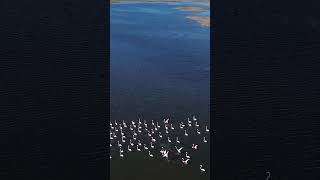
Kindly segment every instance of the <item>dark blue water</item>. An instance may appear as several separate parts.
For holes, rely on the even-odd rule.
[[[196,114],[203,120],[207,120],[209,112],[209,67],[210,63],[209,56],[209,28],[203,27],[196,23],[185,18],[186,15],[192,15],[192,13],[182,12],[173,9],[178,6],[163,4],[139,4],[117,4],[111,6],[111,113],[112,119],[130,119],[142,116],[147,119],[150,118],[161,118],[165,116],[180,118],[184,118],[192,114]]]
[[[170,117],[171,121],[175,124],[194,114],[198,117],[200,124],[205,124],[209,126],[209,107],[210,41],[209,28],[201,26],[197,22],[188,20],[186,16],[195,14],[174,10],[184,4],[146,3],[138,3],[134,4],[111,4],[111,31],[110,35],[111,41],[111,57],[110,61],[111,81],[111,120],[135,120],[139,117],[148,120],[161,120],[165,117]],[[209,173],[200,175],[199,162],[202,162],[209,170],[209,143],[200,150],[198,155],[194,155],[193,164],[187,167],[181,167],[181,163],[168,163],[159,159],[149,160],[146,156],[136,153],[131,154],[123,160],[111,159],[111,176],[112,180],[129,179],[176,179],[209,179]]]

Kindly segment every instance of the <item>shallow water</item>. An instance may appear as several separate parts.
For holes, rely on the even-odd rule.
[[[209,99],[210,49],[209,27],[204,27],[193,21],[186,19],[186,15],[193,15],[193,13],[178,11],[174,9],[184,4],[148,3],[138,3],[134,4],[111,4],[111,63],[111,119],[124,120],[128,121],[140,118],[148,120],[161,120],[165,117],[170,117],[174,124],[184,120],[194,114],[198,117],[200,125],[209,125]],[[164,179],[193,179],[197,178],[208,179],[208,173],[200,175],[199,162],[202,162],[209,170],[209,143],[206,144],[198,155],[194,155],[193,163],[182,169],[181,164],[169,163],[159,159],[149,160],[145,154],[133,153],[122,160],[115,158],[111,160],[111,179],[118,179]]]

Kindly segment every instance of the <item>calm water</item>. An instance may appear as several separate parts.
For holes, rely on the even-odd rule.
[[[201,26],[196,22],[188,20],[185,16],[194,14],[187,12],[176,11],[174,8],[181,6],[181,3],[172,4],[158,3],[138,4],[111,4],[111,63],[111,120],[134,120],[140,117],[147,120],[159,120],[165,117],[170,117],[172,121],[177,123],[194,114],[198,117],[200,124],[209,125],[209,101],[210,45],[209,28]],[[208,179],[209,175],[200,175],[199,162],[203,162],[209,170],[209,143],[202,148],[189,167],[182,168],[180,164],[168,163],[158,159],[148,160],[145,155],[133,153],[123,160],[111,159],[111,173],[112,179],[153,179],[193,179],[197,178]]]

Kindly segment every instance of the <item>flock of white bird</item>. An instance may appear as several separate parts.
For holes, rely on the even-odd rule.
[[[164,122],[154,122],[153,120],[148,124],[145,119],[143,123],[141,120],[128,122],[123,121],[118,123],[115,119],[114,122],[110,122],[110,149],[114,149],[118,153],[120,158],[124,158],[126,153],[135,151],[138,152],[146,152],[150,158],[154,158],[156,154],[168,161],[171,159],[175,159],[181,162],[185,167],[191,159],[191,154],[182,149],[187,149],[191,148],[193,152],[197,151],[203,144],[208,143],[207,137],[209,136],[209,130],[207,126],[200,128],[197,118],[193,115],[192,119],[188,118],[185,122],[180,122],[180,124],[175,126],[171,123],[169,118],[162,121]],[[197,142],[187,145],[187,138],[191,136],[199,136],[202,142]],[[199,166],[201,173],[206,171],[202,163]],[[112,157],[110,153],[110,160]],[[182,139],[185,139],[184,143]]]

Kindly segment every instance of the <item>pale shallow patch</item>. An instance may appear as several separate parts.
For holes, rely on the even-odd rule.
[[[210,17],[206,16],[207,17],[195,16],[188,16],[185,18],[196,21],[197,22],[203,26],[209,27],[210,25]]]
[[[191,12],[196,13],[208,11],[199,7],[179,7],[175,9],[178,9],[176,10]]]

